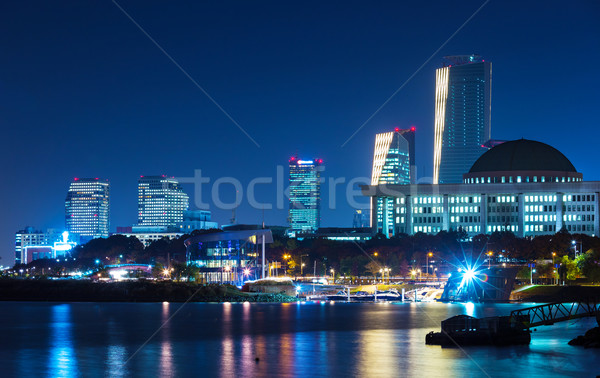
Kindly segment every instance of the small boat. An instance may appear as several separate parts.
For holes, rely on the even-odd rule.
[[[376,296],[377,301],[398,301],[402,300],[402,297],[400,293],[395,289],[389,289],[391,290],[382,291],[378,291],[375,296],[373,294],[374,300]]]
[[[342,290],[341,289],[338,293],[330,295],[327,295],[325,296],[327,300],[338,301],[347,301],[348,299],[348,294],[346,291]]]

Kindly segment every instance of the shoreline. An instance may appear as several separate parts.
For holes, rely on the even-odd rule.
[[[245,302],[262,303],[286,303],[298,301],[298,298],[278,293],[251,293],[243,292],[231,285],[209,284],[208,285],[182,282],[160,281],[141,281],[101,282],[66,280],[34,280],[0,279],[0,301],[23,302],[85,302],[96,303],[107,302],[130,303],[159,303],[163,302],[182,303],[186,302],[203,303]]]
[[[113,282],[98,282],[78,280],[18,279],[0,279],[0,301],[29,302],[81,302],[156,303],[165,302],[180,303],[187,302],[220,303],[228,302],[235,303],[251,302],[256,303],[287,303],[305,300],[282,292],[250,292],[242,291],[233,285],[225,284],[200,284],[185,282],[161,281],[150,281],[146,280]],[[600,286],[534,286],[514,291],[509,301],[495,302],[488,303],[538,303],[571,302],[583,299],[600,298]]]

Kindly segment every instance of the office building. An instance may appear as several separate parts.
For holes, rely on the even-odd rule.
[[[491,85],[492,69],[491,62],[487,62],[477,55],[445,56],[447,65],[436,70],[435,113],[434,161],[433,184],[458,183],[462,182],[462,174],[468,171],[471,166],[487,149],[481,147],[491,138]]]
[[[109,181],[97,178],[74,178],[69,188],[65,202],[66,220],[66,228],[69,233],[78,236],[82,242],[95,238],[104,237],[108,237],[109,233],[109,213],[110,209],[109,192]]]
[[[373,162],[371,185],[388,184],[397,184],[404,185],[414,183],[416,170],[414,164],[414,143],[415,127],[405,130],[397,128],[391,132],[376,134]],[[394,207],[390,199],[386,199],[382,197],[378,199],[376,206],[372,209],[372,213],[376,214],[377,228],[382,230],[383,233],[389,234],[391,225],[393,221],[390,217],[384,217],[384,213],[389,213],[384,209]]]
[[[480,157],[463,176],[463,182],[455,184],[379,185],[363,186],[363,194],[371,197],[372,207],[380,200],[393,205],[384,209],[383,217],[393,219],[390,227],[391,235],[423,233],[435,234],[441,231],[462,230],[470,236],[498,231],[510,231],[521,237],[531,237],[547,234],[553,234],[563,229],[570,232],[591,235],[600,235],[599,210],[600,182],[584,182],[582,176],[562,153],[547,144],[529,140],[522,139],[502,143],[492,148]],[[383,232],[381,224],[377,223],[376,214],[372,214],[373,232]]]
[[[181,222],[183,222],[183,213],[188,209],[189,201],[187,194],[184,193],[178,181],[174,177],[160,176],[141,176],[138,182],[138,222],[137,227],[142,227],[146,229],[149,227],[156,227],[157,230],[166,230],[166,229],[178,231]]]
[[[289,234],[294,235],[300,233],[315,232],[320,226],[320,174],[323,168],[321,159],[307,160],[299,160],[296,156],[289,159],[289,221],[290,227]]]

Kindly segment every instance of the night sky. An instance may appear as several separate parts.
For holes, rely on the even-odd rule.
[[[527,138],[547,142],[564,153],[587,180],[600,180],[596,150],[598,138],[600,3],[596,1],[545,2],[489,1],[351,141],[340,147],[481,5],[484,1],[366,2],[223,1],[208,3],[122,1],[118,2],[229,114],[261,147],[257,146],[139,30],[112,1],[4,2],[0,5],[0,123],[3,131],[0,151],[3,165],[0,265],[14,262],[14,233],[28,224],[39,229],[64,227],[64,199],[72,177],[104,177],[111,181],[111,230],[136,223],[138,176],[161,174],[190,178],[198,168],[213,181],[226,175],[239,179],[245,187],[254,176],[274,177],[277,165],[286,165],[289,157],[297,153],[300,158],[322,158],[326,167],[324,177],[370,177],[374,134],[397,127],[417,127],[417,162],[419,177],[432,176],[435,69],[440,66],[443,56],[476,53],[493,62],[492,109],[492,138],[499,139]],[[323,185],[322,226],[351,226],[353,210],[344,199],[345,186],[339,186],[336,209],[328,209],[329,190]],[[239,223],[261,223],[263,211],[250,207],[245,199],[237,213]],[[265,211],[266,224],[286,225],[287,203],[284,209]],[[259,185],[258,200],[275,202],[276,185]],[[219,224],[228,223],[232,211],[210,208]],[[221,199],[230,202],[235,194],[231,186],[224,186]],[[210,185],[204,185],[204,202],[210,202]],[[191,186],[185,188],[194,203]]]

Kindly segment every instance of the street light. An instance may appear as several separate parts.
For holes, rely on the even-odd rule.
[[[301,272],[301,276],[303,276],[303,267],[306,265],[303,262],[303,258],[304,256],[308,256],[308,254],[301,254],[300,257]]]
[[[431,252],[429,252],[426,257],[426,264],[427,272],[426,274],[428,277],[429,273],[429,262],[428,264],[429,257],[432,257],[433,255],[433,253]]]
[[[285,261],[286,265],[286,269],[284,269],[284,276],[287,276],[287,269],[289,268],[288,261],[288,260],[291,256],[289,254],[285,254],[284,253],[283,258]]]
[[[330,270],[332,276],[332,280],[335,285],[335,271],[332,267]]]
[[[488,257],[488,269],[492,268],[491,267],[491,258],[493,254],[493,253],[494,252],[490,251],[487,253]]]

